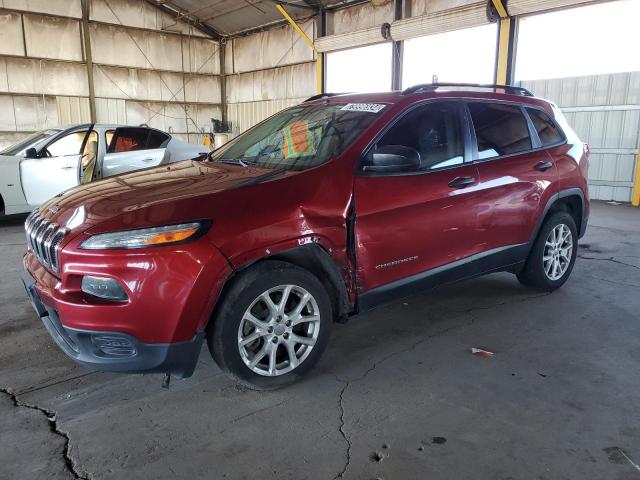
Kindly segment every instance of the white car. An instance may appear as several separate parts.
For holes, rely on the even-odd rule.
[[[49,129],[35,133],[0,153],[0,215],[5,215],[28,212],[39,206],[50,198],[75,185],[131,171],[197,157],[208,153],[208,147],[185,143],[164,132],[143,126],[135,127],[102,124],[82,124],[63,129]]]

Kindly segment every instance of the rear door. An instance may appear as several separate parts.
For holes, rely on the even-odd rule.
[[[115,130],[107,149],[107,153],[103,158],[101,174],[103,178],[131,171],[157,166],[162,163],[166,155],[166,147],[171,137],[164,132],[144,127],[120,127]]]
[[[479,174],[478,194],[479,208],[478,216],[479,236],[483,250],[489,250],[526,244],[530,239],[547,203],[558,188],[558,171],[552,158],[541,144],[540,139],[524,107],[509,102],[471,101],[467,105],[473,127],[474,139],[474,155]],[[522,250],[517,247],[514,252]]]
[[[86,139],[90,129],[86,128],[70,132],[66,132],[55,138],[38,152],[38,158],[24,158],[20,164],[20,170],[22,186],[27,203],[32,206],[37,206],[65,190],[78,184],[80,172],[82,154]]]
[[[417,150],[421,159],[420,170],[393,174],[362,172],[362,166],[355,180],[355,240],[359,287],[364,291],[451,263],[479,252],[476,237],[477,201],[473,188],[479,176],[475,166],[464,159],[470,160],[470,149],[464,133],[467,121],[462,114],[464,106],[461,102],[438,101],[427,103],[410,110],[385,132],[363,159],[365,165],[370,161],[368,157],[378,147],[390,145],[399,145]]]

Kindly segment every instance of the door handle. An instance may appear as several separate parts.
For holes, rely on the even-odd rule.
[[[472,184],[476,181],[474,177],[457,177],[448,183],[448,186],[454,188],[464,188],[464,187]]]
[[[154,160],[153,158],[145,158],[147,159],[143,159],[142,162],[150,162]]]
[[[545,171],[553,167],[553,163],[548,161],[546,162],[541,162],[543,161],[539,162],[533,167],[537,170],[540,171]]]
[[[61,167],[62,170],[68,170],[76,168],[76,167],[72,165],[69,165]]]

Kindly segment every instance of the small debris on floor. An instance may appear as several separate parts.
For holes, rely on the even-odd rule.
[[[441,437],[437,436],[432,438],[432,443],[440,445],[446,443],[447,441],[448,440],[444,437]]]
[[[418,447],[418,451],[422,451],[420,452],[424,451],[424,447],[425,446],[421,445]]]
[[[384,443],[382,446],[383,449],[388,449],[390,448],[389,445],[390,444]]]
[[[384,458],[384,454],[380,452],[373,452],[370,456],[370,460],[374,462],[382,462]]]
[[[494,355],[494,352],[493,352],[486,350],[473,347],[472,346],[471,351],[472,354],[486,357],[490,357]]]
[[[544,378],[547,378],[548,376],[549,375],[539,372],[537,372],[538,375]]]

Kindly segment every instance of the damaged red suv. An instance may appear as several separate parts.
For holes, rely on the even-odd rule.
[[[184,377],[192,375],[205,338],[216,362],[235,379],[254,388],[272,388],[297,379],[316,364],[328,341],[332,322],[417,290],[498,271],[512,271],[525,286],[548,291],[558,288],[569,278],[576,256],[578,239],[585,233],[589,209],[587,186],[588,147],[579,140],[556,107],[519,87],[436,84],[416,86],[400,92],[359,95],[321,95],[274,115],[210,154],[207,160],[192,160],[106,179],[66,191],[31,214],[26,222],[28,244],[23,279],[32,303],[56,343],[75,361],[99,370],[125,372],[162,372]]]

